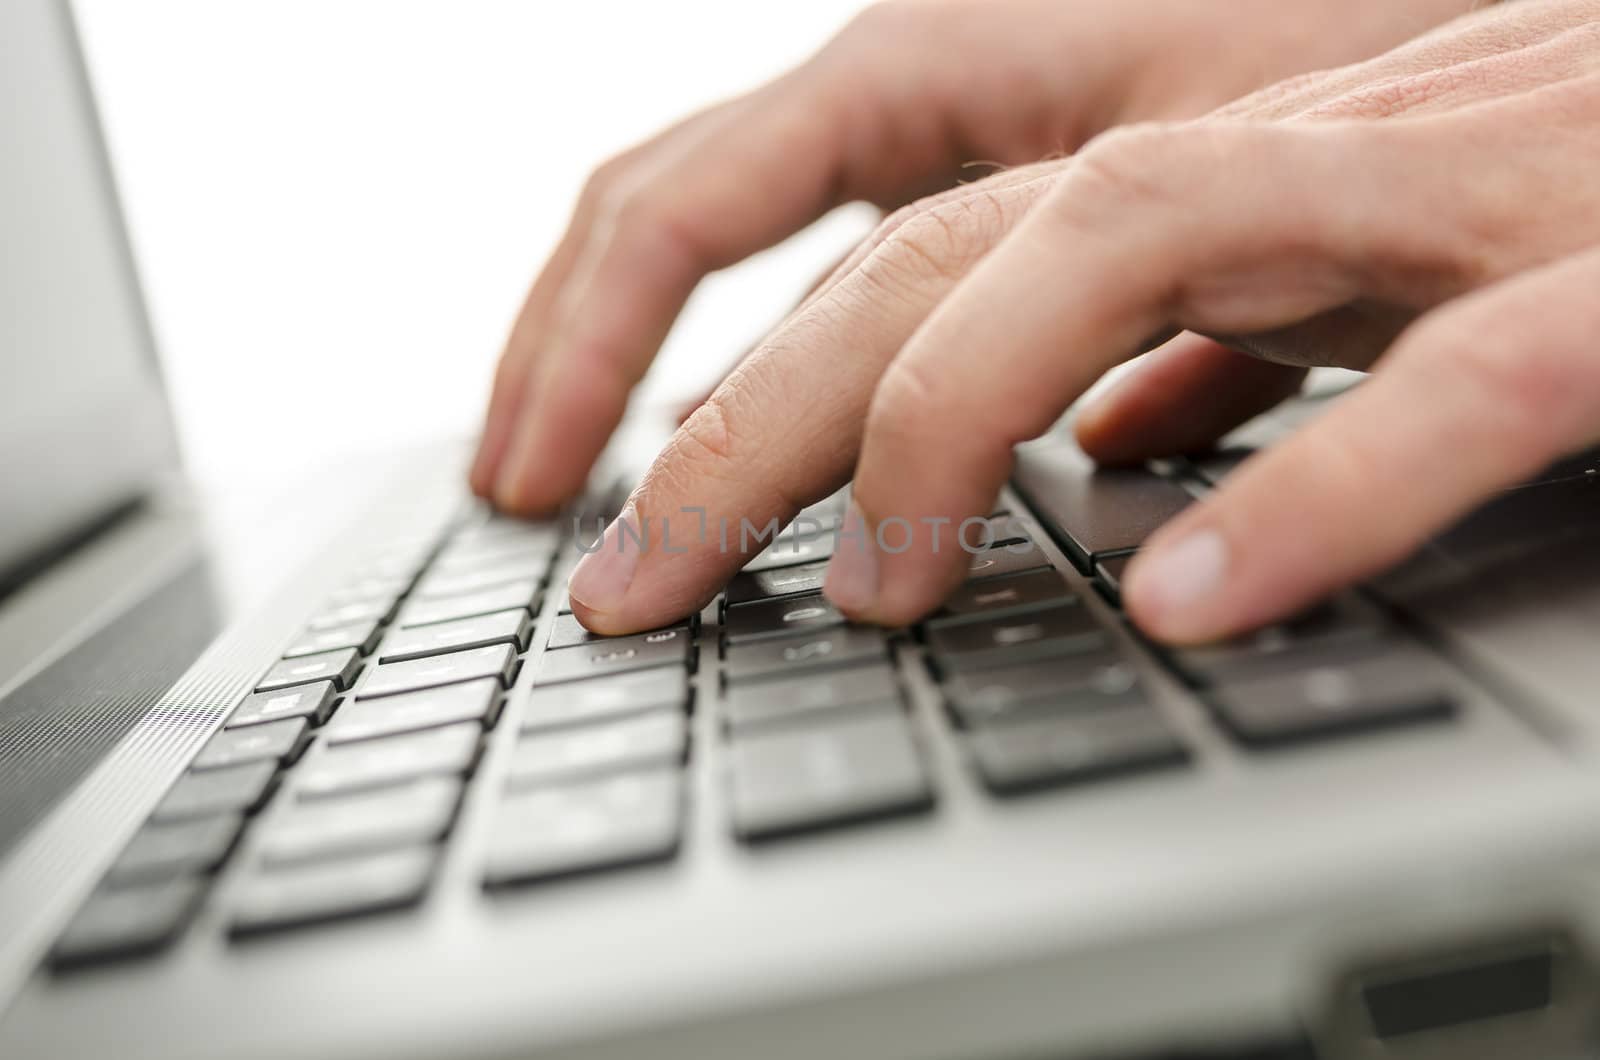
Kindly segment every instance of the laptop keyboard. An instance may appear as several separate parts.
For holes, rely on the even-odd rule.
[[[691,812],[688,773],[713,758],[725,788],[730,842],[771,842],[888,816],[937,814],[939,786],[928,764],[932,741],[953,741],[974,782],[997,798],[1115,776],[1195,768],[1199,756],[1141,680],[1114,612],[1124,567],[1148,534],[1192,500],[1178,480],[1143,471],[1094,472],[1071,451],[1023,457],[1017,482],[1056,545],[1113,610],[1092,606],[1012,512],[991,516],[991,547],[971,557],[968,580],[922,625],[896,632],[851,626],[819,593],[843,499],[833,498],[804,514],[821,532],[780,538],[736,576],[714,606],[692,621],[629,637],[597,638],[574,620],[553,577],[566,571],[562,527],[471,515],[439,539],[385,549],[334,589],[164,797],[57,943],[52,962],[61,968],[159,951],[182,936],[226,865],[231,883],[214,896],[235,939],[417,905],[430,890],[491,735],[505,744],[503,766],[476,805],[489,815],[476,879],[488,890],[675,858]],[[1354,594],[1231,644],[1169,652],[1144,644],[1245,754],[1404,723],[1440,722],[1455,711],[1446,668]],[[945,709],[937,725],[912,714],[902,665],[909,655],[936,681]],[[693,746],[691,716],[714,709],[717,755]],[[692,673],[719,693],[696,704]],[[503,709],[512,684],[527,685],[514,712]]]

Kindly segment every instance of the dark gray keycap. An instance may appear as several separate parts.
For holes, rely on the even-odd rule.
[[[843,626],[834,629],[729,645],[724,664],[724,677],[731,683],[788,675],[803,671],[888,658],[888,643],[883,631],[874,628]]]
[[[687,743],[687,722],[681,710],[664,707],[604,724],[584,726],[574,729],[537,732],[525,736],[514,746],[506,781],[515,788],[559,782],[586,775],[670,766],[683,762]]]
[[[530,579],[505,584],[478,592],[436,600],[409,600],[401,609],[397,619],[398,625],[407,628],[454,620],[518,608],[537,611],[539,598],[539,582]]]
[[[330,744],[348,743],[468,721],[487,727],[492,723],[502,696],[502,687],[497,677],[415,692],[350,703],[343,706],[325,731],[325,738]]]
[[[1206,453],[1190,458],[1190,464],[1201,478],[1212,485],[1220,484],[1222,480],[1256,452],[1252,447],[1236,445],[1226,445]]]
[[[200,751],[189,767],[196,771],[225,768],[258,761],[285,763],[296,757],[304,747],[309,726],[304,718],[288,718],[283,720],[245,727],[226,729],[215,734]]]
[[[276,762],[264,761],[225,769],[185,773],[170,789],[152,815],[152,821],[172,821],[232,812],[249,812],[259,807],[268,795],[278,768]]]
[[[821,591],[828,560],[804,564],[740,573],[729,583],[725,591],[726,599],[729,606],[803,593],[816,593]]]
[[[548,556],[541,555],[536,558],[527,558],[499,563],[462,571],[442,569],[425,574],[411,594],[415,599],[432,600],[475,593],[510,583],[531,580],[542,580],[549,570],[550,560]]]
[[[686,708],[688,699],[688,675],[684,665],[658,667],[594,679],[536,688],[527,697],[521,724],[524,733],[612,719],[654,708],[668,708],[681,712]]]
[[[1009,793],[1041,786],[1087,780],[1136,769],[1177,765],[1187,761],[1186,749],[1157,711],[1149,708],[1070,714],[1058,714],[976,731],[971,738],[972,757],[986,785],[996,792]]]
[[[405,785],[352,794],[288,803],[288,811],[266,822],[260,834],[259,851],[265,863],[280,864],[429,843],[444,836],[452,824],[461,792],[461,782],[455,778],[429,777]]]
[[[692,642],[685,626],[657,632],[605,639],[599,642],[548,652],[541,657],[534,685],[547,685],[669,664],[686,665],[691,659]]]
[[[958,524],[957,530],[960,545],[970,551],[986,549],[1028,542],[1032,540],[1019,520],[1008,512],[1000,511],[980,521]]]
[[[196,878],[182,878],[154,884],[97,891],[77,912],[52,951],[52,962],[58,966],[69,966],[157,951],[172,943],[189,922],[204,892],[204,880]]]
[[[1135,552],[1124,552],[1097,557],[1094,561],[1094,577],[1105,592],[1108,599],[1120,607],[1121,601],[1122,586],[1126,570],[1136,554]]]
[[[781,535],[742,568],[747,574],[827,560],[832,555],[835,539],[832,533],[824,532],[798,537],[792,534]]]
[[[1336,662],[1342,654],[1365,651],[1390,629],[1380,612],[1368,602],[1348,595],[1323,603],[1298,616],[1226,642],[1172,652],[1170,656],[1175,665],[1196,681],[1205,682],[1247,677],[1291,668],[1300,669],[1323,662]]]
[[[963,725],[974,726],[1007,722],[1043,713],[1076,712],[1123,707],[1146,703],[1133,667],[1112,651],[1049,659],[1017,666],[957,673],[944,685],[951,711]]]
[[[679,770],[672,768],[612,776],[584,783],[524,790],[507,795],[494,810],[483,879],[493,886],[668,858],[677,851],[683,819],[683,786]]]
[[[1080,570],[1088,571],[1095,555],[1139,548],[1152,533],[1191,503],[1193,498],[1180,487],[1143,469],[1098,469],[1070,439],[1058,434],[1046,441],[1019,447],[1014,481],[1032,502],[1039,518],[1056,536]]]
[[[774,723],[816,718],[820,713],[863,705],[898,701],[899,688],[891,668],[886,665],[870,664],[758,682],[731,685],[725,697],[726,721],[731,730],[738,731]]]
[[[1029,543],[998,546],[969,556],[967,577],[974,580],[987,579],[1047,568],[1050,563],[1038,546]]]
[[[546,648],[555,649],[604,643],[616,639],[591,633],[581,625],[571,613],[558,616],[552,627]],[[674,630],[679,630],[687,635],[689,627],[687,621],[650,631],[642,636]]]
[[[154,882],[210,872],[225,860],[242,828],[242,817],[236,812],[183,821],[146,824],[123,850],[108,872],[108,881],[117,885]]]
[[[731,743],[730,791],[734,829],[742,839],[757,839],[896,812],[916,811],[932,806],[932,792],[919,753],[901,711],[892,708],[873,709],[853,717],[841,715],[829,725],[782,730],[739,737]]]
[[[1055,606],[1073,595],[1059,574],[1049,568],[1020,574],[968,581],[957,588],[946,600],[940,613],[940,618],[985,617],[1042,606]]]
[[[237,936],[406,907],[418,903],[428,888],[438,854],[434,846],[416,846],[328,862],[276,868],[258,872],[242,881],[232,898],[229,931]]]
[[[528,612],[520,608],[409,629],[396,629],[384,640],[379,653],[380,661],[385,663],[421,658],[442,653],[503,643],[514,645],[518,651],[526,649],[533,622]]]
[[[387,598],[379,598],[332,605],[315,615],[307,624],[309,631],[325,631],[365,622],[381,622],[387,619],[393,610],[394,600]]]
[[[1397,646],[1370,656],[1221,685],[1212,696],[1218,715],[1242,742],[1264,745],[1314,738],[1356,729],[1447,717],[1455,707],[1441,664],[1418,649]]]
[[[308,798],[388,786],[426,776],[463,776],[470,772],[478,756],[482,738],[482,726],[468,721],[454,725],[355,743],[331,746],[309,759],[291,775],[292,790],[297,797]]]
[[[381,664],[374,669],[358,691],[358,699],[366,699],[491,677],[498,679],[502,685],[509,685],[517,663],[515,646],[511,644],[497,644],[489,646],[405,661]]]
[[[364,621],[323,630],[308,630],[295,640],[284,653],[285,659],[354,647],[361,654],[369,653],[378,641],[381,625],[376,619],[369,619]]]
[[[272,722],[288,718],[304,718],[314,725],[321,725],[332,712],[337,693],[331,682],[326,681],[270,692],[254,693],[246,697],[230,716],[226,724],[229,729]]]
[[[723,634],[729,644],[737,644],[775,637],[789,637],[801,632],[811,632],[845,624],[846,617],[820,594],[808,594],[793,597],[753,602],[727,608],[723,616]]]
[[[282,660],[274,664],[262,678],[255,690],[261,692],[326,680],[331,681],[340,690],[348,689],[360,668],[360,657],[352,648]]]
[[[927,624],[928,640],[942,669],[952,672],[1016,664],[1035,659],[1102,650],[1108,642],[1106,634],[1081,602],[1071,599],[1059,606],[975,621],[937,619]]]

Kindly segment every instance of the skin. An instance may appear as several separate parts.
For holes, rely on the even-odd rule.
[[[1489,493],[1600,437],[1600,364],[1583,344],[1600,323],[1600,193],[1586,178],[1600,160],[1600,0],[1522,0],[1457,20],[1374,59],[1281,82],[1191,120],[1202,92],[1174,80],[1172,54],[1222,18],[1208,8],[1160,44],[1098,12],[1108,39],[1063,108],[1015,128],[1073,128],[1080,135],[1148,114],[1164,116],[1095,137],[1072,156],[1028,164],[921,199],[897,212],[784,322],[682,426],[623,511],[634,531],[701,505],[714,517],[784,520],[854,476],[854,502],[826,591],[852,618],[899,625],[928,612],[961,579],[962,552],[918,533],[903,552],[870,547],[872,536],[890,518],[921,526],[983,514],[1010,470],[1013,445],[1044,432],[1102,373],[1165,336],[1177,336],[1075,421],[1080,443],[1098,459],[1124,462],[1196,447],[1293,391],[1312,362],[1374,369],[1374,379],[1163,529],[1131,567],[1125,598],[1131,617],[1157,638],[1202,642],[1269,621],[1393,562]],[[614,218],[598,252],[590,225],[568,235],[569,272],[542,275],[522,321],[523,373],[498,389],[474,482],[513,510],[539,510],[571,493],[695,275],[806,219],[768,203],[765,226],[721,223],[722,253],[681,254],[689,212],[666,227],[680,239],[674,284],[645,285],[639,259],[601,269],[623,230]],[[610,542],[580,565],[570,587],[575,612],[589,628],[614,634],[660,625],[704,603],[744,560],[710,542],[681,554],[617,546],[617,526]],[[922,169],[920,131],[961,125],[923,120],[879,167],[857,160],[817,187],[890,205]],[[577,305],[594,296],[610,303],[609,341],[629,348],[571,342]],[[701,153],[741,120],[734,113],[687,123]],[[1017,163],[1040,145],[1023,134],[988,145]],[[1280,2],[1239,23],[1261,34]],[[1389,29],[1403,39],[1417,29],[1417,8]],[[811,90],[822,91],[850,65],[843,60]],[[738,151],[781,150],[746,136]],[[939,98],[913,76],[912,99]],[[981,90],[943,97],[959,110]]]

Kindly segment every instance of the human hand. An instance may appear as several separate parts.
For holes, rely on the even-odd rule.
[[[1289,74],[1370,56],[1469,6],[1468,0],[1078,0],[925,0],[872,7],[807,64],[753,93],[697,115],[601,167],[588,182],[566,232],[529,294],[502,357],[471,478],[473,489],[507,511],[529,514],[552,509],[576,493],[683,303],[702,276],[778,241],[840,203],[863,199],[889,210],[956,183],[973,159],[1009,166],[1067,152],[1119,121],[1190,117]]]
[[[827,494],[856,472],[850,531],[895,517],[921,527],[983,514],[1010,469],[1014,444],[1044,432],[1098,376],[1163,334],[1200,331],[1271,360],[1254,360],[1187,333],[1077,421],[1080,440],[1094,456],[1131,459],[1202,443],[1292,389],[1308,362],[1376,368],[1374,378],[1280,446],[1253,460],[1154,537],[1130,570],[1124,600],[1134,620],[1158,638],[1187,642],[1219,637],[1290,613],[1335,587],[1385,567],[1489,493],[1600,437],[1600,359],[1590,349],[1600,318],[1600,187],[1590,177],[1600,163],[1600,0],[1525,0],[1465,18],[1377,60],[1275,87],[1198,121],[1140,126],[1103,136],[1073,159],[1022,167],[900,212],[689,419],[626,506],[621,522],[656,527],[691,505],[760,526]],[[616,523],[602,548],[579,565],[569,590],[585,625],[612,634],[659,625],[702,604],[745,559],[708,541],[685,555],[617,547]],[[920,534],[904,552],[840,547],[828,576],[827,594],[853,618],[900,625],[926,613],[961,579],[964,553]]]

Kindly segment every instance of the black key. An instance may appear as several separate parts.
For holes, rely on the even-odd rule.
[[[1120,606],[1122,587],[1126,569],[1136,554],[1135,552],[1124,552],[1097,557],[1094,562],[1094,576],[1099,585],[1103,588],[1107,597],[1111,602]]]
[[[1257,451],[1254,447],[1238,445],[1225,445],[1209,452],[1190,458],[1189,462],[1200,477],[1213,486],[1217,485]]]
[[[363,654],[369,653],[377,643],[382,625],[375,618],[363,621],[322,630],[308,630],[295,640],[284,653],[284,658],[293,658],[347,648],[352,648]]]
[[[230,920],[230,933],[243,935],[407,907],[418,903],[428,888],[438,854],[433,846],[418,846],[339,860],[324,864],[310,864],[259,872],[243,881],[234,896]]]
[[[1072,600],[1060,606],[975,621],[937,619],[927,624],[928,640],[943,670],[954,672],[1017,664],[1035,659],[1098,651],[1109,643],[1105,633],[1081,601]]]
[[[331,682],[319,682],[315,684],[301,685],[279,691],[254,693],[246,697],[230,716],[226,724],[229,729],[273,722],[288,718],[305,718],[313,725],[321,725],[332,712],[337,693]]]
[[[171,944],[188,924],[204,892],[204,880],[186,877],[157,884],[97,891],[76,914],[52,950],[52,963],[63,968],[108,959],[153,953]]]
[[[813,633],[730,645],[727,650],[724,668],[725,678],[731,683],[792,674],[800,671],[876,660],[888,661],[888,643],[882,631],[874,628],[845,626]]]
[[[958,529],[960,545],[969,550],[982,550],[1032,541],[1028,533],[1014,516],[1002,510],[978,522],[964,522]]]
[[[432,689],[346,704],[326,729],[325,738],[331,744],[348,743],[468,721],[487,727],[492,723],[501,700],[502,688],[497,677]]]
[[[987,579],[1036,570],[1049,568],[1049,561],[1037,546],[1029,543],[1000,546],[970,555],[967,575],[968,579]]]
[[[464,723],[362,742],[328,747],[324,752],[307,760],[292,776],[294,794],[303,798],[333,795],[397,784],[423,776],[465,776],[475,765],[482,739],[482,726],[469,722]]]
[[[724,591],[729,606],[804,593],[817,593],[821,591],[828,560],[804,564],[742,573],[735,576]]]
[[[1139,548],[1152,533],[1191,503],[1193,498],[1178,486],[1143,469],[1098,469],[1072,441],[1058,436],[1047,442],[1019,447],[1014,482],[1025,493],[1043,523],[1052,531],[1079,569],[1088,572],[1094,556]]]
[[[723,632],[728,644],[737,644],[769,638],[791,636],[799,632],[811,632],[845,624],[846,617],[820,594],[810,594],[794,597],[754,602],[728,608],[723,615]]]
[[[944,687],[951,711],[962,724],[973,727],[1031,717],[1041,713],[1080,712],[1145,704],[1134,668],[1113,652],[1105,652],[1058,658],[1022,665],[954,674]]]
[[[736,732],[770,723],[814,719],[822,713],[869,704],[892,703],[899,700],[899,688],[892,670],[888,665],[864,665],[755,683],[744,683],[731,686],[725,698],[726,722]]]
[[[277,762],[263,761],[225,769],[187,773],[176,782],[156,808],[151,819],[157,821],[173,821],[233,812],[249,813],[265,801],[277,772]]]
[[[831,724],[736,737],[731,747],[730,791],[734,829],[742,839],[756,839],[899,812],[923,811],[932,805],[932,793],[923,764],[906,722],[898,709],[880,708],[852,716],[841,715]]]
[[[539,599],[539,582],[531,579],[505,584],[478,592],[437,600],[409,600],[401,609],[396,622],[401,626],[407,628],[449,621],[518,608],[537,612]]]
[[[744,572],[751,573],[827,560],[833,553],[835,538],[832,533],[815,533],[800,537],[790,534],[781,535],[770,545],[744,566]]]
[[[412,592],[415,599],[432,600],[475,593],[510,583],[530,580],[541,581],[549,571],[550,558],[542,555],[537,558],[522,559],[512,562],[504,562],[463,571],[437,570],[425,575]]]
[[[1418,649],[1396,648],[1373,655],[1219,686],[1212,699],[1219,716],[1241,741],[1251,744],[1268,745],[1321,737],[1366,728],[1448,717],[1455,707],[1441,665]]]
[[[282,864],[428,843],[444,837],[452,824],[461,793],[461,782],[453,778],[429,777],[401,786],[348,795],[291,803],[289,811],[267,822],[260,835],[259,852],[265,863]]]
[[[1379,611],[1368,602],[1349,595],[1323,603],[1300,615],[1227,642],[1170,652],[1171,661],[1195,681],[1204,682],[1249,677],[1291,668],[1299,669],[1325,662],[1335,662],[1341,653],[1364,652],[1390,629]]]
[[[528,697],[521,725],[524,733],[612,719],[655,708],[669,708],[682,713],[688,703],[688,679],[686,669],[680,665],[654,668],[599,678],[534,689]]]
[[[1178,765],[1188,760],[1186,750],[1156,709],[1135,709],[1046,716],[1009,725],[977,730],[970,738],[974,761],[986,785],[998,793],[1009,793],[1047,785],[1075,782],[1133,770]]]
[[[657,632],[605,639],[595,643],[544,653],[534,681],[535,685],[547,685],[670,664],[686,665],[691,659],[692,642],[686,628],[681,627]]]
[[[515,646],[511,644],[496,644],[490,646],[406,661],[381,664],[373,670],[358,692],[358,699],[367,699],[492,677],[505,686],[510,685],[517,663]]]
[[[947,598],[940,613],[940,618],[981,617],[1044,606],[1054,606],[1064,602],[1073,595],[1059,574],[1052,570],[1037,570],[1031,572],[965,582]]]
[[[587,775],[674,766],[683,762],[687,744],[687,723],[681,710],[665,707],[604,724],[527,735],[514,746],[507,778],[507,784],[516,788],[560,782]]]
[[[357,623],[385,621],[393,611],[394,600],[389,598],[377,598],[332,605],[316,615],[306,624],[310,631],[325,631],[352,625]]]
[[[143,826],[121,853],[108,872],[108,881],[116,885],[155,882],[208,873],[221,864],[231,850],[242,826],[242,816],[231,813],[170,823],[154,823]]]
[[[507,795],[496,808],[488,842],[484,883],[494,886],[668,858],[677,851],[683,820],[682,778],[678,770],[669,768],[614,776],[579,784],[531,789]]]
[[[511,644],[519,651],[526,649],[533,622],[529,613],[519,608],[505,611],[426,626],[396,630],[385,639],[379,652],[380,662],[397,662],[460,650],[485,647],[497,644]]]
[[[571,613],[558,616],[552,627],[547,644],[547,649],[558,649],[591,644],[603,643],[616,639],[591,633],[581,625]],[[643,636],[674,630],[680,631],[687,635],[689,626],[686,621],[651,631]]]
[[[231,767],[258,761],[286,763],[297,757],[305,745],[308,729],[305,718],[288,718],[283,720],[239,728],[225,729],[212,737],[191,763],[190,768],[196,772]]]
[[[341,691],[349,688],[360,668],[360,657],[352,648],[283,660],[274,664],[262,678],[255,691],[262,692],[325,680],[330,681]]]

